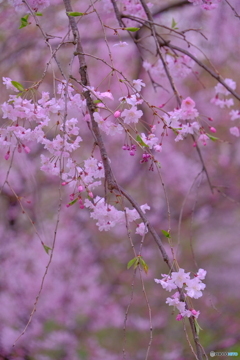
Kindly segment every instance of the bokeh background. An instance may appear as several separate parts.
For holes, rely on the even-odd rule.
[[[100,232],[87,210],[74,207],[66,208],[70,193],[67,188],[61,188],[62,207],[59,213],[59,178],[49,176],[40,170],[40,154],[44,149],[37,143],[29,154],[15,154],[8,181],[2,189],[0,220],[1,245],[0,258],[0,359],[35,360],[111,360],[122,358],[124,348],[126,359],[144,360],[151,336],[149,321],[149,307],[152,315],[153,337],[149,353],[149,360],[186,360],[194,358],[187,341],[183,323],[175,320],[177,313],[165,304],[168,294],[153,281],[168,271],[152,238],[147,233],[141,254],[150,268],[147,274],[142,273],[147,296],[146,300],[140,275],[126,268],[128,261],[134,257],[125,226],[120,225],[108,232]],[[169,218],[165,196],[166,192],[170,208],[171,240],[179,266],[193,273],[200,268],[207,270],[206,289],[202,298],[194,301],[194,307],[200,311],[200,340],[206,351],[237,351],[240,355],[240,311],[239,307],[240,287],[239,235],[240,225],[240,140],[230,134],[229,128],[239,124],[230,120],[229,109],[217,107],[211,103],[217,81],[195,63],[185,77],[175,75],[174,79],[183,98],[189,96],[194,99],[204,125],[216,127],[219,141],[210,141],[200,149],[215,191],[211,192],[196,151],[190,138],[175,143],[173,133],[163,139],[163,151],[155,156],[161,165],[160,172],[149,170],[149,163],[140,164],[142,154],[138,150],[134,158],[121,149],[127,139],[104,136],[113,169],[119,183],[132,194],[140,204],[148,203],[151,208],[147,216],[158,232],[169,229]],[[222,1],[215,10],[207,11],[186,1],[152,1],[155,22],[171,28],[173,18],[179,31],[192,30],[184,33],[190,43],[190,47],[176,35],[163,28],[158,30],[162,37],[189,51],[209,67],[209,60],[223,77],[234,79],[239,92],[239,63],[240,53],[239,40],[240,20],[226,2]],[[17,11],[6,1],[0,1],[0,74],[28,87],[40,79],[50,55],[46,44],[32,18],[29,26],[19,30],[20,18],[26,13]],[[126,32],[115,33],[110,29],[105,28],[115,67],[131,80],[141,78],[146,84],[142,94],[147,101],[156,106],[166,103],[165,111],[171,111],[177,106],[166,78],[159,76],[156,80],[161,86],[154,88],[146,71],[142,65],[142,61],[154,62],[153,43],[146,28],[139,30],[138,37],[145,36],[140,51]],[[109,61],[108,52],[103,36],[103,29],[95,12],[78,21],[85,52]],[[61,39],[68,31],[68,21],[61,0],[54,0],[43,12],[39,20],[46,33],[55,36],[51,41],[53,48],[57,47]],[[109,90],[122,96],[117,81],[108,79],[109,70],[102,62],[87,57],[91,85],[105,91]],[[12,346],[27,324],[49,259],[39,240],[39,235],[48,246],[52,246],[56,224],[58,224],[55,251],[35,313],[24,335]],[[105,25],[118,27],[109,2],[101,0],[94,4]],[[53,93],[53,76],[62,79],[57,66],[53,61],[35,97],[40,98],[42,90]],[[88,127],[82,123],[82,135],[85,143],[76,155],[86,159],[90,155],[93,143]],[[66,74],[73,50],[72,44],[65,44],[57,53],[58,60]],[[2,185],[6,178],[9,166],[2,151],[0,179]],[[85,12],[89,4],[85,1],[72,1],[75,11]],[[1,104],[12,94],[0,83]],[[141,239],[130,226],[133,242],[138,253]],[[144,123],[151,124],[151,113],[143,103]],[[237,0],[232,0],[231,4],[240,15],[240,6]],[[171,251],[167,238],[162,238],[170,257]],[[113,47],[120,41],[129,42],[127,47]],[[73,65],[73,75],[78,76],[78,62]],[[96,194],[104,197],[104,189],[99,189]],[[120,9],[124,12],[124,2],[118,1]],[[239,105],[236,99],[233,109],[239,110]],[[1,119],[1,126],[5,127],[6,119]],[[138,1],[129,1],[134,7]],[[126,330],[124,323],[127,311]],[[210,124],[208,117],[214,119]],[[188,322],[185,330],[189,332]]]

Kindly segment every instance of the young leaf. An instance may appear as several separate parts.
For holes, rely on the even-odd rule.
[[[131,259],[128,263],[127,265],[127,269],[130,269],[134,264],[134,269],[135,267],[135,263],[138,262],[138,258],[134,257],[136,258]]]
[[[144,147],[148,147],[148,145],[144,143],[144,142],[140,136],[138,134],[136,137],[137,142],[142,146]]]
[[[134,269],[135,270],[139,264],[139,257],[137,257],[133,267]]]
[[[171,237],[170,233],[164,230],[161,230],[161,231],[165,237],[166,236],[167,238],[171,238]]]
[[[29,14],[26,15],[21,18],[21,23],[19,29],[26,27],[29,23],[28,22]]]
[[[11,81],[12,85],[16,88],[18,89],[16,90],[23,91],[24,91],[24,87],[19,83],[15,81]]]
[[[131,32],[135,32],[139,30],[141,28],[132,27],[128,27],[123,29]]]
[[[70,206],[76,203],[78,199],[77,197],[76,199],[75,199],[69,203],[67,204]]]
[[[146,274],[147,274],[149,268],[145,261],[140,257],[139,256],[139,261],[140,265]]]
[[[79,16],[83,16],[84,14],[85,13],[75,12],[67,12],[67,15],[70,16],[75,17]]]
[[[43,14],[39,12],[35,13],[36,16],[43,16]]]
[[[206,134],[209,138],[210,139],[213,141],[216,141],[220,139],[218,138],[213,136],[207,133]]]
[[[50,251],[53,249],[47,246],[48,245],[43,244],[44,249],[48,255],[49,254],[49,250]]]
[[[102,103],[102,101],[100,100],[94,100],[94,102],[93,100],[94,104]]]
[[[174,29],[178,29],[176,26],[177,24],[174,18],[172,20],[171,28]]]
[[[197,335],[199,335],[200,330],[203,330],[198,323],[196,319],[194,319],[196,329]]]

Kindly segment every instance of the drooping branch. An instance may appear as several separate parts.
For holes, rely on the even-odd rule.
[[[206,65],[200,60],[192,54],[192,53],[185,49],[175,45],[169,40],[166,41],[155,32],[158,39],[157,41],[159,42],[160,47],[166,47],[184,54],[191,58],[192,60],[207,72],[227,89],[234,97],[240,101],[240,94],[233,90],[224,80],[219,73],[218,73],[210,68]],[[161,25],[155,23],[151,14],[150,19],[142,19],[138,17],[131,15],[120,14],[122,18],[128,18],[137,21],[144,26],[151,30],[153,25],[157,26],[161,26]],[[184,32],[177,32],[179,36],[184,36]],[[175,32],[173,28],[173,31],[172,29],[170,30]],[[164,26],[163,27],[167,28],[168,27]],[[187,42],[189,45],[191,44]]]
[[[171,10],[187,5],[191,5],[191,3],[187,0],[181,0],[183,1],[179,1],[165,6],[163,6],[154,10],[153,12],[153,16],[155,16],[164,12],[166,12],[170,10]]]
[[[181,105],[181,101],[180,96],[173,80],[172,76],[170,72],[167,64],[163,57],[160,47],[159,42],[157,38],[157,33],[154,25],[152,24],[150,26],[153,38],[154,38],[157,49],[157,52],[161,60],[167,77],[173,90],[175,96],[177,100],[177,102],[179,106]],[[148,7],[145,2],[146,1],[140,0],[148,19],[151,23],[153,23],[153,18],[151,13]]]
[[[154,228],[148,223],[147,219],[142,211],[140,207],[134,199],[123,189],[118,185],[113,174],[109,161],[108,155],[97,122],[95,122],[93,115],[96,107],[92,100],[90,91],[86,90],[83,93],[86,100],[88,109],[91,119],[92,130],[99,148],[104,168],[105,174],[105,179],[108,189],[111,191],[115,190],[121,193],[132,205],[136,210],[148,228],[161,253],[164,260],[167,264],[170,270],[176,270],[175,264],[172,265],[161,240]],[[90,86],[88,75],[87,66],[85,59],[84,53],[81,42],[80,36],[76,22],[74,17],[69,16],[70,25],[72,30],[76,45],[76,54],[78,57],[80,68],[79,66],[79,71],[82,83],[84,87]],[[70,0],[64,0],[65,7],[67,12],[73,12]]]

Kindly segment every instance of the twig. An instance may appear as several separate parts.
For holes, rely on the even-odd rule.
[[[229,2],[228,0],[225,0],[226,4],[227,3],[234,13],[236,17],[240,19],[240,17],[236,10],[235,9]]]
[[[42,279],[39,291],[37,295],[34,303],[33,308],[28,321],[25,327],[21,333],[14,342],[13,347],[15,347],[15,346],[18,341],[25,333],[27,329],[32,321],[34,314],[36,311],[40,296],[42,292],[47,274],[52,261],[53,256],[55,247],[57,234],[60,218],[60,214],[62,203],[61,187],[61,183],[59,183],[59,202],[57,214],[57,218],[55,227],[53,240],[52,247],[50,253],[49,261],[48,262]]]

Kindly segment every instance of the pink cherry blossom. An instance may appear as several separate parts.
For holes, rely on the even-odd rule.
[[[197,299],[202,296],[202,291],[200,290],[204,290],[206,286],[206,285],[201,282],[200,279],[196,278],[192,278],[194,279],[188,279],[186,282],[187,285],[185,291],[186,289],[187,294],[189,297]]]
[[[142,236],[148,232],[148,230],[145,224],[143,222],[139,224],[136,229],[135,233],[141,236]]]
[[[239,128],[237,127],[231,127],[230,129],[230,133],[235,136],[238,137],[240,136]]]
[[[124,118],[124,123],[128,124],[135,123],[135,124],[138,123],[139,119],[143,116],[143,112],[141,110],[137,110],[137,107],[135,106],[131,106],[133,107],[128,110],[129,109],[126,109],[123,111],[121,116]]]
[[[141,80],[143,79],[136,79],[138,80],[133,80],[133,85],[137,92],[140,92],[143,86],[144,87],[147,85]]]
[[[171,276],[172,280],[176,285],[177,287],[182,288],[183,284],[187,282],[187,279],[188,281],[190,277],[189,273],[185,273],[185,270],[181,268],[177,271],[179,272],[172,272]]]
[[[230,118],[232,121],[240,119],[240,111],[238,110],[231,110],[230,114],[229,112]]]

